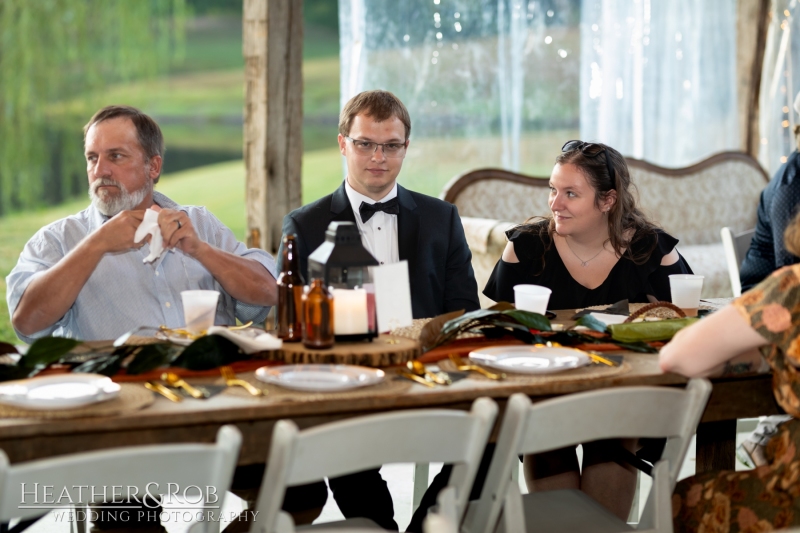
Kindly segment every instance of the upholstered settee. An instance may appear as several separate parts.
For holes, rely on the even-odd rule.
[[[638,190],[639,204],[647,216],[681,241],[677,247],[696,273],[705,276],[703,294],[705,298],[733,296],[719,230],[726,225],[737,232],[755,227],[759,195],[769,179],[758,162],[747,154],[736,152],[724,152],[689,167],[673,169],[664,168],[637,159],[627,159],[632,179]],[[505,230],[533,216],[549,214],[548,199],[548,178],[533,177],[498,169],[479,169],[455,177],[444,188],[440,197],[456,205],[459,210],[473,257],[472,261],[479,288],[483,288],[506,243]],[[490,305],[491,301],[481,295],[482,306]]]

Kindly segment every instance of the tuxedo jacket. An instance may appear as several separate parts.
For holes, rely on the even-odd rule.
[[[397,196],[400,209],[398,216],[398,244],[399,258],[408,262],[413,318],[426,318],[461,309],[472,311],[480,308],[476,282],[471,264],[471,256],[457,209],[454,205],[435,198],[408,190],[398,185]],[[293,211],[283,218],[283,235],[296,234],[301,268],[304,278],[308,282],[307,260],[309,255],[325,240],[325,233],[331,221],[346,221],[355,222],[355,214],[348,199],[344,183],[331,194]]]

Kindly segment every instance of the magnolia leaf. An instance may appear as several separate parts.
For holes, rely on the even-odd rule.
[[[36,340],[29,348],[27,352],[22,358],[20,364],[25,367],[31,369],[37,367],[44,367],[59,360],[64,355],[81,343],[79,340],[57,337],[45,337]]]
[[[91,359],[73,369],[72,372],[83,373],[95,373],[104,375],[109,377],[115,375],[120,370],[122,362],[127,354],[120,354],[114,351],[114,353]]]
[[[126,370],[127,374],[136,375],[150,371],[162,366],[168,366],[178,352],[169,344],[152,344],[142,346],[131,361],[127,365]]]
[[[595,317],[590,315],[584,315],[577,320],[575,325],[583,326],[598,332],[605,333],[607,328],[606,324]]]
[[[247,358],[237,345],[225,338],[218,335],[207,335],[196,340],[182,352],[180,356],[173,362],[173,366],[181,367],[193,370],[209,370]]]
[[[440,315],[430,320],[422,329],[420,333],[419,341],[422,347],[422,351],[425,352],[433,348],[436,340],[439,336],[445,323],[464,314],[464,310],[458,310],[446,314]]]
[[[2,342],[0,342],[0,355],[7,354],[18,354],[18,351],[14,345],[8,343]]]
[[[544,342],[540,337],[531,333],[525,326],[517,325],[519,327],[510,329],[507,327],[486,327],[479,330],[487,339],[498,339],[510,335],[528,344],[531,344],[535,342]]]
[[[609,329],[611,336],[615,341],[628,343],[669,340],[680,330],[700,319],[695,318],[682,318],[680,319],[674,319],[645,322],[618,324],[609,325]]]
[[[644,342],[615,342],[620,348],[627,349],[631,351],[642,353],[658,353],[657,349]]]
[[[39,368],[33,369],[34,370],[17,365],[10,365],[0,364],[0,382],[4,381],[22,379],[32,376],[39,372]]]
[[[516,321],[530,329],[533,329],[541,331],[551,331],[551,323],[545,316],[538,313],[528,311],[512,309],[501,312],[503,315],[512,317]]]
[[[516,309],[514,305],[508,302],[502,301],[488,308],[490,310],[499,311],[503,311],[512,310]]]
[[[446,322],[442,328],[442,333],[445,335],[454,331],[465,331],[469,329],[468,324],[476,320],[486,317],[486,316],[498,314],[498,312],[487,309],[480,309],[473,311],[461,315]]]

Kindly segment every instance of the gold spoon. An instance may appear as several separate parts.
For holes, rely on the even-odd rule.
[[[450,385],[452,382],[447,374],[438,374],[430,371],[426,368],[425,364],[418,360],[409,360],[406,365],[408,369],[414,374],[423,378],[428,379],[438,384],[445,385]]]
[[[477,365],[468,363],[457,354],[451,353],[449,356],[450,360],[454,363],[457,369],[461,371],[470,371],[470,370],[478,372],[490,379],[499,380],[506,379],[507,375],[504,373],[493,373]]]
[[[413,374],[408,371],[402,369],[398,371],[398,375],[426,386],[431,388],[435,387],[435,384],[415,374]]]
[[[221,374],[225,380],[227,386],[238,386],[244,388],[249,393],[254,396],[263,396],[267,394],[267,391],[259,388],[244,380],[236,377],[236,375],[232,368],[228,366],[223,366],[219,368]]]
[[[208,397],[207,393],[189,384],[179,376],[172,372],[163,372],[160,378],[169,385],[173,387],[180,387],[195,399],[203,399]]]

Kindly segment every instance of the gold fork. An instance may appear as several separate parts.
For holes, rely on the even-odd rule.
[[[267,391],[261,389],[242,379],[237,378],[232,368],[228,366],[222,366],[220,369],[221,374],[225,380],[227,386],[239,386],[248,391],[251,395],[256,396],[266,395]]]
[[[159,325],[159,331],[168,334],[166,335],[172,334],[186,337],[191,340],[195,340],[206,335],[207,331],[205,330],[195,333],[182,328],[170,328],[165,325]],[[253,324],[253,320],[238,326],[230,326],[226,329],[233,330],[241,330],[249,328]]]
[[[502,380],[507,377],[505,373],[493,373],[477,365],[467,363],[458,355],[452,352],[449,356],[450,360],[455,364],[457,369],[461,371],[468,371],[470,370],[478,372],[490,379],[498,380]]]

